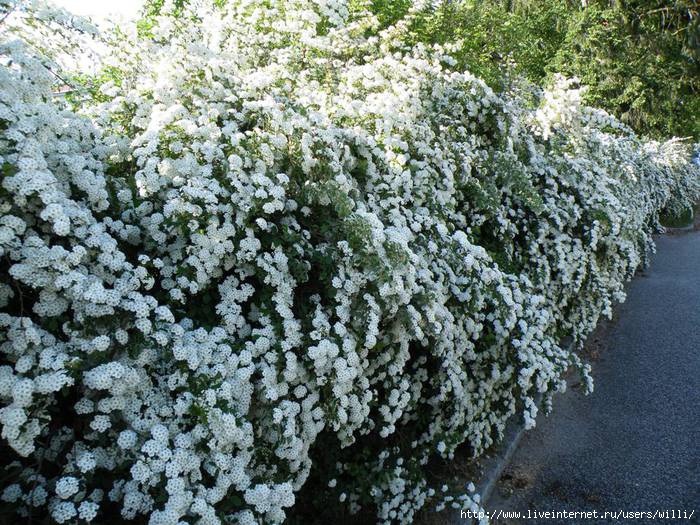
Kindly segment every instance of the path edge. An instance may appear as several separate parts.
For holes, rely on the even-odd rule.
[[[478,505],[484,510],[496,487],[503,473],[510,463],[527,428],[521,414],[518,414],[507,423],[502,440],[491,455],[479,458],[483,469],[483,473],[478,482],[475,483],[475,494],[479,494],[480,498]],[[456,510],[453,523],[471,523],[460,516],[460,511]],[[538,392],[534,398],[536,406],[541,407],[543,393]],[[573,351],[573,343],[569,338],[563,346],[568,347],[569,351]]]

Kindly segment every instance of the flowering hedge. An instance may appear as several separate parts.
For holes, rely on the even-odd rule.
[[[0,163],[3,169],[0,196],[0,390],[4,469],[1,504],[20,516],[48,514],[58,523],[131,520],[153,524],[281,523],[310,475],[351,512],[371,508],[380,522],[409,522],[424,505],[479,505],[476,495],[431,488],[424,467],[432,457],[450,458],[465,441],[476,456],[500,438],[507,419],[519,415],[534,424],[536,395],[563,389],[562,373],[576,366],[590,382],[587,365],[559,341],[569,335],[579,344],[615,301],[624,299],[623,284],[649,256],[660,209],[681,210],[697,198],[700,171],[681,142],[645,142],[607,113],[580,106],[580,90],[563,78],[544,93],[522,84],[499,96],[471,74],[452,70],[449,49],[401,48],[402,22],[382,32],[360,2],[232,0],[175,7],[168,3],[137,32],[108,33],[99,89],[55,97],[58,58],[19,37],[45,27],[66,40],[79,22],[60,11],[16,9],[0,47]]]

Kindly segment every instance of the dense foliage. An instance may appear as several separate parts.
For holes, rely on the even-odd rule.
[[[559,73],[578,78],[589,88],[584,99],[587,103],[607,110],[640,133],[658,137],[674,135],[700,138],[700,4],[695,0],[634,0],[622,2],[613,0],[501,0],[486,2],[471,0],[429,2],[416,9],[415,4],[401,0],[375,0],[372,7],[387,24],[411,13],[410,31],[406,33],[406,42],[452,43],[458,45],[454,55],[460,64],[483,78],[495,89],[500,89],[507,74],[523,75],[537,84]]]
[[[624,294],[623,285],[648,258],[660,209],[683,210],[698,196],[700,172],[682,141],[643,141],[610,114],[581,105],[582,90],[559,76],[547,91],[516,82],[500,94],[460,67],[448,48],[404,45],[410,20],[379,20],[362,3],[337,0],[160,3],[144,23],[102,36],[108,51],[90,88],[56,96],[74,78],[61,68],[60,56],[94,32],[63,12],[3,2],[0,81],[0,392],[4,471],[0,497],[5,515],[66,523],[134,521],[156,525],[281,522],[310,476],[347,511],[372,510],[379,522],[409,522],[421,507],[478,506],[478,497],[462,487],[430,487],[424,466],[433,457],[450,458],[463,442],[477,455],[499,438],[508,419],[516,415],[532,425],[538,409],[534,398],[564,388],[563,372],[575,366],[590,384],[587,366],[560,340],[571,335],[577,345]]]

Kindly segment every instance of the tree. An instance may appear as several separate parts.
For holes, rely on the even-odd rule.
[[[590,86],[587,97],[589,103],[609,110],[639,132],[657,137],[672,135],[700,137],[700,48],[698,44],[698,8],[695,2],[665,2],[640,0],[635,2],[593,2],[571,17],[567,33],[562,45],[547,67],[549,73],[559,72],[580,78],[583,84]]]
[[[558,73],[577,78],[588,87],[585,102],[609,110],[640,133],[656,137],[672,135],[700,137],[700,9],[696,0],[587,0],[583,1],[563,0],[504,0],[489,2],[445,1],[429,2],[413,16],[409,30],[405,36],[406,43],[448,44],[457,48],[455,55],[461,66],[486,79],[495,89],[508,89],[508,73],[520,75],[539,85],[546,85]],[[409,9],[403,0],[374,0],[373,9],[386,26],[402,18]]]

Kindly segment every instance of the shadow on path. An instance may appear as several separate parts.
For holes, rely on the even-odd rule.
[[[577,519],[507,519],[492,522],[508,524],[565,523],[700,523],[700,230],[676,236],[662,236],[657,239],[657,250],[649,269],[629,283],[627,301],[616,309],[616,319],[599,337],[599,352],[593,351],[594,393],[586,397],[577,388],[555,398],[551,416],[539,416],[536,429],[526,433],[488,506],[488,511],[506,510],[526,512],[532,510],[599,511],[657,511],[696,512],[691,519]]]

